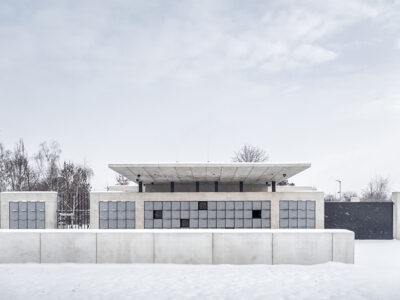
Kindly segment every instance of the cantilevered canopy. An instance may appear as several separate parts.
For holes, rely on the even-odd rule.
[[[109,164],[110,168],[120,174],[132,181],[141,181],[145,183],[189,182],[212,182],[216,181],[223,182],[237,182],[242,181],[246,183],[264,183],[274,181],[278,183],[295,175],[303,171],[312,165],[308,163],[216,163],[134,163],[130,164]]]

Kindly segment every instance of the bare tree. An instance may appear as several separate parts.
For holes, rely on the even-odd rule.
[[[129,179],[128,179],[125,177],[121,175],[117,175],[116,178],[116,184],[119,185],[128,185],[129,183]]]
[[[383,177],[377,176],[374,178],[368,183],[367,188],[362,191],[362,194],[361,201],[379,202],[380,201],[388,201],[390,200],[389,191],[389,179]]]
[[[232,159],[235,162],[263,162],[268,160],[268,156],[264,150],[260,148],[247,144],[243,146],[237,151],[235,151],[234,156]]]
[[[11,152],[10,158],[6,166],[6,170],[8,178],[10,182],[10,187],[12,191],[29,191],[34,190],[35,185],[37,182],[37,177],[33,169],[29,163],[29,157],[25,150],[24,142],[21,138],[16,144],[13,152]]]
[[[332,194],[326,194],[324,198],[324,201],[327,202],[335,202],[336,200],[335,196]]]
[[[8,190],[9,186],[8,168],[10,159],[10,151],[5,149],[4,148],[2,144],[0,144],[0,192]]]
[[[57,191],[57,181],[59,173],[60,166],[59,165],[59,160],[61,152],[60,146],[57,142],[53,141],[49,145],[46,141],[40,144],[38,153],[34,157],[36,164],[36,170],[38,178],[38,183],[36,188],[39,190],[48,191]]]
[[[344,202],[350,202],[352,197],[358,197],[358,194],[356,192],[352,191],[347,191],[343,193],[342,196]]]

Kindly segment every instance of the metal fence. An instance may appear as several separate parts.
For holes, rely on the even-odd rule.
[[[68,194],[58,193],[57,212],[57,227],[63,229],[88,229],[90,224],[90,194],[88,193]]]

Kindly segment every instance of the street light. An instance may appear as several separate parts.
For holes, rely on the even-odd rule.
[[[339,201],[341,201],[341,187],[342,181],[340,180],[336,180],[339,184],[339,193],[338,191],[339,195]]]

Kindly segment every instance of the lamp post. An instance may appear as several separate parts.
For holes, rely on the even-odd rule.
[[[339,193],[338,191],[339,195],[339,201],[341,201],[341,193],[342,195],[341,191],[341,187],[342,181],[340,180],[336,180],[339,184]]]

